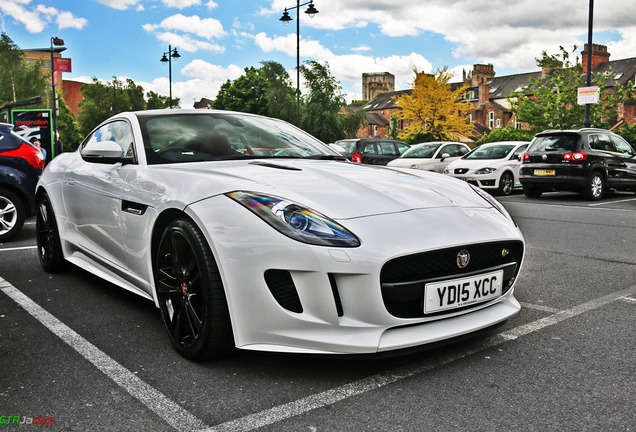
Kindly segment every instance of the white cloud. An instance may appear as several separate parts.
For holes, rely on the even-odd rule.
[[[201,0],[162,0],[162,2],[165,6],[170,7],[181,9],[192,6],[200,5],[201,4]]]
[[[189,77],[198,78],[208,80],[220,80],[225,81],[228,79],[233,80],[241,76],[244,72],[243,68],[235,65],[230,65],[226,68],[216,65],[211,64],[202,60],[198,59],[186,65],[181,71],[182,74]]]
[[[33,6],[29,9],[30,0],[20,0],[16,1],[0,0],[0,10],[20,23],[24,25],[26,30],[31,33],[41,33],[50,23],[54,22],[58,25],[58,29],[69,28],[74,28],[80,30],[85,27],[88,23],[87,19],[75,17],[73,13],[66,11],[59,11],[54,7],[48,7],[40,4]]]
[[[212,18],[208,18],[202,19],[198,16],[185,16],[181,14],[176,14],[165,19],[159,24],[151,26],[154,29],[160,29],[172,31],[179,31],[193,34],[197,36],[205,38],[209,40],[215,38],[220,38],[226,35],[226,33],[221,22]]]
[[[187,35],[181,35],[169,32],[163,32],[156,35],[158,40],[168,43],[174,47],[177,47],[188,52],[195,52],[200,50],[209,51],[213,53],[222,53],[226,50],[224,47],[217,44],[212,44],[207,42],[194,39]]]
[[[88,25],[88,21],[83,18],[78,18],[74,16],[71,12],[60,12],[57,17],[56,21],[59,29],[68,28],[74,28],[78,30],[82,29]]]
[[[40,12],[29,11],[25,6],[12,1],[0,0],[0,10],[9,17],[22,24],[23,24],[26,30],[31,33],[39,33],[43,31],[47,24],[47,20],[42,18]]]
[[[98,0],[98,2],[114,9],[121,10],[125,10],[129,8],[127,7],[134,6],[141,1],[139,0]]]

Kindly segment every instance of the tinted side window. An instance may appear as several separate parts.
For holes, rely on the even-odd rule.
[[[400,155],[401,155],[407,151],[410,147],[410,146],[404,144],[398,143],[396,143],[397,148]]]
[[[394,144],[391,142],[380,142],[379,144],[378,142],[379,148],[379,152],[380,154],[389,155],[395,155],[399,154],[396,151]]]
[[[617,152],[623,153],[626,154],[634,154],[634,152],[630,145],[618,136],[612,136],[612,139],[614,143]]]
[[[375,143],[366,143],[368,144],[364,144],[362,151],[363,154],[377,154]]]
[[[524,145],[520,147],[513,153],[512,159],[518,158],[519,156],[525,152],[528,146],[526,145]]]
[[[609,135],[605,134],[596,134],[598,135],[593,135],[597,138],[594,144],[595,145],[594,149],[606,151],[615,151],[615,149]]]

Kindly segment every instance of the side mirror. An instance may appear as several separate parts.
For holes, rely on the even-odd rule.
[[[441,161],[445,161],[443,160],[452,156],[448,153],[443,153],[441,156]]]
[[[81,150],[81,157],[88,162],[95,163],[111,164],[120,163],[124,164],[133,162],[133,158],[127,157],[123,154],[123,150],[120,145],[113,141],[100,141],[96,142],[88,142]]]

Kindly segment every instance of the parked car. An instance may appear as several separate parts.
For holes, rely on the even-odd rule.
[[[466,154],[471,150],[469,146],[463,143],[453,142],[438,141],[413,145],[399,157],[389,162],[387,166],[418,169],[442,173],[444,169],[448,164]]]
[[[198,360],[220,356],[232,348],[303,353],[344,354],[376,353],[418,346],[463,335],[504,321],[521,310],[513,291],[524,256],[524,238],[504,208],[484,191],[437,174],[413,170],[407,176],[389,168],[350,163],[315,138],[284,121],[243,113],[209,110],[160,110],[118,114],[99,125],[73,153],[64,153],[52,160],[38,183],[37,250],[42,267],[49,272],[62,271],[67,261],[155,302],[175,349],[185,357]],[[288,156],[255,155],[252,147],[277,149]],[[247,153],[236,152],[229,142],[242,142]]]
[[[515,188],[521,188],[519,177],[520,160],[529,143],[525,141],[504,141],[484,144],[474,149],[470,153],[451,163],[445,168],[444,173],[466,181],[485,190],[491,190],[501,195],[510,195]]]
[[[22,229],[25,219],[33,214],[35,209],[35,187],[44,166],[44,158],[41,150],[12,132],[13,125],[5,123],[0,123],[0,242],[4,242],[13,238]]]
[[[380,138],[370,138],[366,139],[341,140],[334,142],[345,149],[344,156],[349,160],[359,163],[377,165],[387,165],[388,162],[398,157],[411,147],[409,145],[400,141]]]
[[[636,152],[624,139],[609,130],[585,128],[577,130],[547,130],[536,135],[523,157],[520,174],[520,178],[525,195],[529,197],[539,197],[544,191],[559,190],[579,191],[589,200],[599,200],[608,188],[636,191]]]

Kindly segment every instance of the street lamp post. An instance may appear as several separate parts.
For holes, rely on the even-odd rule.
[[[50,53],[51,69],[52,100],[52,130],[54,138],[57,131],[56,117],[57,103],[57,98],[55,90],[55,75],[54,54],[54,50],[53,46],[63,46],[64,42],[61,38],[55,37],[51,37]]]
[[[172,49],[170,44],[168,51],[163,53],[163,55],[160,61],[163,63],[168,62],[169,68],[169,108],[172,108],[172,85],[171,68],[171,64],[172,58],[177,59],[181,57],[178,52],[176,48]]]
[[[587,83],[587,87],[591,87],[592,52],[593,48],[592,40],[593,24],[593,12],[594,2],[593,0],[589,0],[589,11],[588,26],[587,67],[587,72],[586,77]],[[583,126],[587,128],[591,127],[590,112],[590,104],[585,104],[585,117],[584,121]]]
[[[300,126],[300,25],[299,8],[306,5],[309,5],[305,13],[312,17],[319,12],[314,6],[312,0],[300,5],[300,0],[297,0],[297,5],[293,7],[285,8],[282,17],[279,19],[287,26],[292,19],[289,15],[288,10],[296,9],[297,13],[296,19],[297,23],[296,29],[297,37],[297,87],[296,91],[297,107],[297,126]]]

